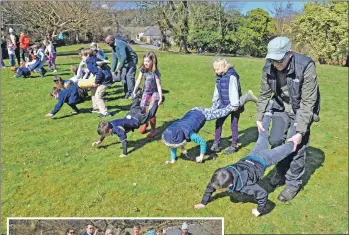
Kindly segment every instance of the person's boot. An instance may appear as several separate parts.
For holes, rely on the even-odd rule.
[[[220,151],[219,142],[214,142],[211,147],[211,151],[215,152],[219,152]]]
[[[237,151],[237,148],[232,146],[229,147],[223,151],[223,154],[228,155],[233,153]]]
[[[151,138],[155,136],[156,134],[156,117],[152,117],[154,118],[151,118],[150,123],[151,128],[150,132],[147,136],[147,138]]]
[[[285,176],[284,176],[277,172],[278,173],[274,173],[276,174],[271,178],[270,183],[271,186],[276,187],[284,184],[285,182]]]
[[[252,91],[250,90],[248,90],[248,92],[240,97],[240,101],[241,105],[243,105],[248,102],[251,101],[255,103],[259,100],[258,99],[256,96],[254,96]]]
[[[279,200],[282,202],[286,202],[291,200],[297,195],[298,191],[298,190],[290,188],[286,186],[284,190],[279,194],[278,199]]]
[[[148,125],[148,123],[146,123],[142,125],[140,129],[140,133],[143,134],[146,132],[146,129]]]

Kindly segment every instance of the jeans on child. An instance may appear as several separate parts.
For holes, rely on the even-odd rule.
[[[285,158],[290,154],[293,152],[293,146],[294,146],[293,142],[289,142],[287,143],[272,149],[269,149],[268,133],[270,121],[271,121],[271,113],[266,113],[262,121],[263,127],[266,130],[259,133],[258,139],[254,147],[250,153],[249,152],[249,156],[252,156],[260,158],[264,160],[268,167],[279,162]]]
[[[15,58],[16,60],[15,55],[16,54],[10,54],[9,57],[9,64],[10,66],[14,66],[15,64]]]

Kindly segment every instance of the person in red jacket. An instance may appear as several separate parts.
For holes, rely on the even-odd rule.
[[[28,62],[29,60],[29,51],[30,39],[26,34],[25,32],[21,32],[19,40],[20,44],[20,54],[22,61],[24,61]]]

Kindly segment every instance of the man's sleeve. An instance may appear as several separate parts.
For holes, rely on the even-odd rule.
[[[121,41],[121,42],[118,43],[117,49],[118,51],[120,56],[119,61],[118,69],[121,70],[121,69],[124,65],[126,58],[127,54],[126,56],[126,48],[127,44],[126,43]]]
[[[114,72],[115,72],[118,61],[118,59],[116,53],[112,47],[112,60],[111,71]]]
[[[257,209],[259,213],[263,213],[265,209],[268,198],[268,194],[265,189],[264,189],[257,184],[253,184],[255,185],[249,185],[242,188],[243,189],[239,191],[241,192],[250,195],[254,196],[257,201],[258,205]]]
[[[260,94],[259,98],[257,102],[257,109],[256,120],[258,121],[262,121],[265,110],[269,100],[271,98],[272,94],[272,92],[268,83],[267,82],[267,74],[264,72],[262,72],[262,76],[260,90]]]
[[[318,92],[317,94],[318,88],[316,69],[314,63],[310,63],[306,69],[304,73],[304,82],[302,86],[301,95],[300,109],[297,111],[296,120],[297,125],[296,128],[297,133],[301,133],[303,134],[307,131],[308,127],[312,120],[313,112],[317,100]]]
[[[202,199],[201,204],[206,205],[208,204],[210,199],[211,199],[211,195],[216,191],[211,185],[211,183],[209,183],[206,188],[205,192]]]

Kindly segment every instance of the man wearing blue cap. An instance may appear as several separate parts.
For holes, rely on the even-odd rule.
[[[286,140],[294,142],[294,148],[295,152],[276,165],[277,172],[271,180],[270,185],[277,186],[286,182],[286,188],[279,194],[278,200],[285,202],[294,198],[298,192],[302,183],[301,177],[303,176],[305,168],[305,157],[306,149],[309,145],[310,133],[310,127],[313,121],[319,121],[320,101],[320,96],[315,65],[314,61],[309,57],[296,53],[291,50],[291,41],[286,37],[276,37],[268,43],[268,52],[262,74],[260,93],[260,97],[257,103],[257,126],[259,131],[264,131],[262,124],[263,115],[266,111],[269,99],[273,100],[272,110],[273,114],[269,142],[273,148],[279,146]]]

